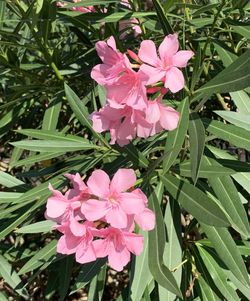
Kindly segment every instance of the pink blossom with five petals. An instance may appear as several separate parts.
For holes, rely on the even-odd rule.
[[[182,73],[179,69],[180,68],[186,67],[188,60],[195,54],[191,51],[187,50],[182,50],[178,51],[179,47],[178,39],[176,34],[172,34],[165,37],[163,41],[158,48],[159,52],[160,58],[158,57],[156,49],[154,42],[150,40],[146,40],[142,41],[139,51],[138,56],[145,63],[139,68],[147,77],[147,85],[155,84],[159,81],[163,81],[165,88],[168,88],[171,92],[175,93],[181,90],[184,86],[184,77]]]

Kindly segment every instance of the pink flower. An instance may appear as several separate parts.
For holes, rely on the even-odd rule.
[[[118,229],[111,227],[107,227],[109,228],[99,230],[99,237],[102,237],[104,239],[95,240],[93,243],[95,251],[97,257],[100,258],[108,256],[108,262],[111,267],[117,271],[121,271],[127,264],[130,260],[130,252],[136,255],[138,255],[142,252],[143,248],[143,236],[128,232]]]
[[[69,220],[74,210],[78,210],[81,206],[81,202],[79,200],[69,199],[68,194],[64,196],[60,191],[56,190],[54,190],[51,184],[49,184],[49,188],[52,193],[52,196],[48,198],[48,199],[46,207],[46,217],[55,221],[58,222]]]
[[[159,81],[163,81],[165,87],[170,89],[171,92],[176,93],[184,87],[184,78],[182,72],[178,68],[186,67],[188,60],[195,54],[191,51],[184,50],[178,51],[179,47],[179,43],[176,34],[166,36],[162,43],[161,43],[159,47],[159,51],[160,59],[157,55],[156,48],[154,42],[150,40],[144,40],[141,44],[138,55],[141,60],[145,63],[139,69],[148,77],[147,81],[147,85],[154,84]]]
[[[117,80],[112,85],[106,86],[107,94],[107,100],[111,107],[119,108],[121,104],[125,104],[137,110],[144,110],[147,106],[147,99],[145,83],[146,85],[146,79],[145,74],[140,71],[136,72],[131,68],[127,67]]]
[[[132,169],[119,169],[115,174],[111,182],[108,176],[104,171],[100,170],[94,171],[88,180],[87,184],[92,195],[96,196],[100,200],[92,198],[82,204],[81,210],[87,220],[92,221],[103,219],[113,227],[120,228],[126,228],[128,224],[128,219],[127,215],[136,214],[134,215],[141,213],[145,208],[144,199],[136,193],[126,191],[134,185],[136,181],[136,175]]]
[[[83,263],[90,262],[96,260],[96,256],[93,244],[93,240],[92,227],[94,230],[94,224],[87,221],[82,224],[79,224],[79,232],[77,236],[73,234],[67,226],[61,226],[56,228],[63,233],[58,242],[57,247],[57,252],[63,254],[69,255],[75,253],[76,261],[83,264]]]
[[[148,123],[152,124],[151,133],[150,131],[150,136],[152,136],[159,132],[160,132],[164,129],[167,130],[173,130],[177,127],[179,119],[179,113],[174,109],[172,107],[166,106],[160,102],[160,98],[157,99],[153,101],[148,101],[148,107],[146,110],[146,118],[145,118]]]
[[[115,83],[119,77],[130,65],[129,61],[125,54],[123,54],[117,51],[114,37],[111,36],[106,42],[100,41],[96,43],[96,49],[99,56],[103,63],[95,66],[91,72],[91,77],[101,85],[111,85]]]
[[[148,137],[151,130],[151,125],[145,119],[145,114],[139,110],[135,110],[129,106],[123,105],[122,108],[113,108],[108,104],[101,109],[97,112],[91,113],[91,118],[93,122],[93,127],[95,131],[101,133],[101,132],[109,130],[111,135],[111,140],[110,144],[114,144],[116,142],[121,146],[128,144],[136,135],[140,137]]]

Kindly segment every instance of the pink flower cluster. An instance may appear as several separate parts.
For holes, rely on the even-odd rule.
[[[150,40],[145,40],[141,43],[138,55],[128,49],[129,55],[137,64],[131,64],[127,55],[118,51],[116,47],[115,39],[111,36],[106,42],[100,41],[96,43],[96,49],[102,63],[97,65],[92,69],[91,76],[97,83],[105,87],[107,100],[106,105],[97,112],[92,113],[91,118],[93,122],[93,127],[96,132],[110,131],[111,139],[111,144],[117,143],[121,146],[128,144],[131,140],[137,136],[142,138],[146,138],[164,130],[173,130],[177,127],[179,119],[179,113],[171,107],[167,106],[162,103],[162,96],[169,90],[173,93],[180,91],[184,86],[184,78],[180,69],[186,66],[189,59],[193,56],[193,52],[188,50],[179,50],[179,43],[176,33],[165,37],[158,50],[160,55],[158,56],[154,42]],[[148,95],[157,92],[155,99],[150,100]]]
[[[52,196],[48,198],[45,217],[58,223],[55,228],[62,233],[57,245],[57,252],[64,254],[75,254],[76,261],[83,264],[89,262],[94,261],[98,258],[108,257],[108,262],[111,267],[120,272],[126,264],[130,261],[131,253],[138,255],[143,251],[143,236],[133,233],[136,222],[143,230],[148,231],[153,229],[155,224],[155,215],[147,206],[148,200],[144,193],[139,189],[133,189],[136,181],[136,175],[132,169],[119,169],[114,175],[111,181],[108,175],[102,170],[95,170],[91,175],[85,185],[78,172],[76,175],[68,174],[64,175],[71,181],[72,187],[64,194],[50,186]]]

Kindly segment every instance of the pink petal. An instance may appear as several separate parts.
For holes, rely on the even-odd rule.
[[[184,78],[182,72],[177,68],[175,67],[173,67],[167,71],[166,77],[165,84],[164,84],[166,88],[170,88],[168,89],[173,93],[175,93],[181,90],[184,86]]]
[[[108,256],[109,252],[109,244],[107,240],[105,239],[98,239],[93,241],[93,245],[95,250],[96,255],[98,258],[102,258]]]
[[[164,106],[165,107],[161,110],[161,114],[160,123],[163,128],[167,130],[173,130],[177,127],[179,120],[179,114],[177,111],[170,107]]]
[[[92,126],[94,130],[98,133],[100,133],[108,130],[110,126],[110,120],[109,120],[99,112],[93,112],[90,117],[93,123]]]
[[[86,228],[84,224],[80,224],[76,219],[72,217],[70,220],[70,229],[73,234],[73,235],[78,236],[82,236],[86,234]]]
[[[156,66],[159,59],[157,55],[155,43],[153,41],[149,40],[145,40],[141,42],[140,48],[138,54],[139,57],[143,62],[153,66]]]
[[[76,261],[82,264],[89,262],[95,261],[96,259],[96,255],[93,247],[92,244],[90,244],[86,247],[88,248],[83,248],[81,245],[77,248],[76,253]]]
[[[124,267],[130,260],[130,253],[125,247],[122,251],[118,252],[114,249],[111,249],[111,250],[108,257],[109,265],[114,269],[117,271],[122,271]]]
[[[148,108],[146,110],[146,119],[149,123],[153,123],[157,122],[160,118],[160,109],[157,101],[151,102],[153,101],[148,101]]]
[[[155,216],[154,212],[147,208],[145,208],[144,211],[134,217],[135,221],[140,227],[141,229],[145,231],[149,231],[153,229],[154,229],[155,225]]]
[[[149,85],[157,83],[157,82],[162,80],[165,76],[166,75],[166,71],[162,70],[161,69],[149,66],[149,65],[144,64],[140,66],[140,71],[145,74],[146,77],[147,75],[147,80],[146,84]]]
[[[143,248],[144,237],[141,235],[137,235],[133,233],[127,233],[129,232],[125,233],[124,232],[124,237],[127,249],[131,252],[136,255],[138,255],[142,252]]]
[[[123,210],[128,214],[137,214],[141,213],[144,209],[145,208],[145,204],[144,200],[141,196],[136,193],[130,192],[131,193],[125,193],[127,192],[119,194],[120,204]]]
[[[109,193],[109,189],[110,181],[109,176],[102,170],[95,170],[89,178],[87,182],[87,186],[89,187],[91,193],[97,196],[102,198],[106,197]]]
[[[64,200],[56,198],[58,197],[53,197],[48,198],[47,204],[46,207],[47,211],[46,213],[49,218],[57,218],[61,216],[62,216],[66,209],[68,205]]]
[[[72,240],[72,243],[70,243],[67,236],[65,235],[62,235],[58,241],[57,246],[57,252],[63,254],[68,254],[66,255],[73,254],[75,252],[77,245],[75,242],[75,241]]]
[[[126,169],[120,168],[114,175],[110,185],[111,194],[115,192],[122,192],[126,191],[134,185],[136,181],[136,177],[135,173],[133,169]]]
[[[162,61],[166,61],[167,58],[171,58],[178,50],[179,46],[178,37],[177,39],[177,34],[171,34],[167,36],[166,36],[163,41],[160,45],[159,47],[159,51],[160,57]]]
[[[82,203],[81,212],[83,213],[87,220],[92,221],[98,220],[99,219],[105,216],[105,215],[109,209],[109,205],[107,201],[100,201],[93,199],[89,199],[89,200]]]
[[[194,54],[192,51],[182,50],[180,51],[179,51],[173,56],[172,61],[173,65],[180,68],[186,67],[187,63],[191,58]]]
[[[127,216],[125,212],[123,210],[118,204],[117,206],[115,206],[110,210],[106,213],[105,217],[108,223],[113,227],[120,229],[127,227],[128,219],[127,221]]]
[[[116,44],[115,40],[113,36],[111,36],[107,41],[107,45],[112,48],[112,49],[116,51],[117,50],[116,45]]]

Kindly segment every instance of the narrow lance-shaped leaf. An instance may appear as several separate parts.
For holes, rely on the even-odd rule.
[[[164,256],[163,260],[165,265],[169,267],[173,271],[173,275],[175,278],[179,286],[181,282],[182,268],[181,264],[182,260],[181,234],[181,214],[179,204],[170,196],[165,211],[164,220],[166,227],[167,239],[164,252]],[[176,296],[161,286],[159,286],[159,292],[160,300],[170,301],[174,301],[176,298]]]
[[[202,228],[205,232],[218,254],[225,264],[231,271],[244,285],[249,286],[249,282],[248,275],[244,262],[236,245],[233,239],[230,234],[226,228],[217,228],[202,224]]]
[[[55,256],[56,252],[56,250],[57,240],[53,240],[49,243],[43,248],[36,253],[21,269],[18,274],[21,275],[33,270],[44,264],[54,256]]]
[[[230,225],[224,211],[220,207],[214,200],[210,198],[204,193],[199,189],[190,184],[178,179],[171,175],[162,176],[162,181],[166,188],[176,201],[177,201],[190,213],[199,221],[209,225],[213,225],[221,227]]]
[[[68,100],[70,106],[72,110],[81,124],[85,126],[92,132],[94,136],[103,142],[106,146],[110,148],[110,146],[106,140],[99,134],[94,131],[90,122],[89,115],[87,109],[83,103],[71,88],[65,83],[64,89],[65,87],[65,93]]]
[[[163,31],[165,35],[174,33],[173,32],[173,30],[169,22],[162,6],[159,0],[153,0],[153,3],[158,17],[162,27]]]
[[[11,287],[21,296],[26,300],[28,300],[28,293],[27,291],[23,286],[22,282],[20,278],[13,268],[5,258],[1,255],[0,256],[0,274],[2,277],[6,282]]]
[[[228,219],[231,223],[235,230],[239,232],[248,238],[250,236],[250,232],[249,225],[247,217],[244,206],[243,206],[237,190],[234,184],[232,179],[228,176],[220,177],[219,178],[211,176],[208,180],[213,190],[228,216]],[[211,160],[207,157],[205,157],[206,163],[211,166]]]
[[[216,260],[208,250],[204,248],[197,245],[198,250],[200,255],[203,260],[203,262],[210,274],[215,284],[220,291],[228,301],[235,301],[240,300],[237,294],[227,281],[227,276],[224,271],[224,269],[220,266]]]
[[[202,122],[197,113],[194,112],[190,114],[189,129],[190,154],[191,166],[191,174],[194,184],[196,183],[198,175],[202,157],[204,149],[205,143],[205,130]]]
[[[202,120],[205,127],[208,132],[214,135],[218,138],[220,138],[233,144],[234,145],[247,150],[250,151],[250,146],[249,131],[233,125],[225,124],[219,121],[214,120],[210,120],[205,118]]]
[[[150,189],[150,195],[149,200],[152,208],[155,213],[156,217],[156,224],[155,229],[149,232],[149,268],[155,280],[162,286],[176,295],[181,297],[181,292],[171,271],[164,265],[163,261],[163,257],[166,239],[166,236],[164,222],[160,206],[160,201],[162,197],[163,189],[163,184],[160,182],[155,190]]]
[[[186,97],[180,104],[178,108],[178,112],[180,113],[180,120],[178,126],[174,131],[169,131],[165,147],[165,153],[170,153],[166,157],[163,162],[163,169],[164,173],[167,172],[174,162],[178,156],[183,144],[188,127],[189,117],[189,105],[188,100]]]

